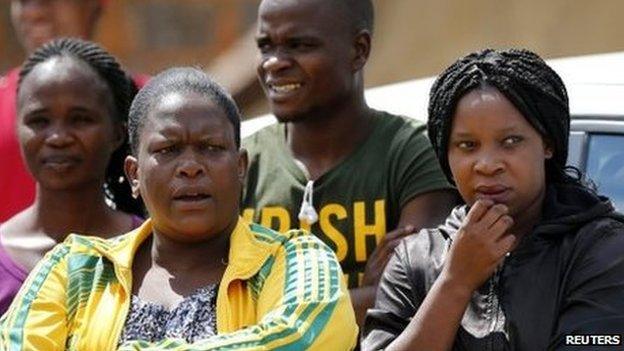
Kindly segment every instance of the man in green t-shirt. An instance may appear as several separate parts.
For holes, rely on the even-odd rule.
[[[424,134],[424,126],[417,121],[370,109],[364,99],[363,69],[370,53],[373,22],[373,8],[370,0],[263,0],[259,9],[257,43],[260,54],[258,74],[273,113],[281,123],[268,127],[242,141],[249,154],[250,167],[243,202],[244,216],[280,231],[295,227],[309,229],[335,250],[349,283],[352,301],[360,323],[367,308],[372,306],[379,277],[393,249],[402,237],[425,227],[434,226],[445,217],[455,202],[455,194],[442,173],[430,144]]]

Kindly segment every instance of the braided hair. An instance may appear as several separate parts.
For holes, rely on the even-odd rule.
[[[497,50],[487,49],[463,56],[450,66],[437,78],[430,91],[428,129],[428,134],[443,170],[449,180],[453,182],[447,155],[452,122],[459,99],[472,90],[487,86],[495,87],[513,104],[554,150],[553,157],[545,162],[547,182],[581,184],[580,173],[577,169],[566,165],[568,149],[568,138],[570,126],[569,102],[565,85],[557,73],[551,68],[535,53],[522,49]]]
[[[23,81],[33,70],[36,66],[56,57],[70,57],[88,64],[106,84],[110,91],[113,98],[114,107],[110,109],[114,123],[127,124],[128,111],[132,100],[137,92],[137,88],[131,78],[127,75],[113,56],[93,42],[71,38],[62,38],[51,41],[39,48],[27,58],[20,71],[17,90],[19,92]],[[126,138],[120,147],[115,150],[112,155],[106,170],[104,188],[106,198],[113,203],[116,209],[129,213],[142,215],[142,206],[140,202],[132,197],[130,188],[125,176],[123,168],[125,158],[129,153],[129,145]]]

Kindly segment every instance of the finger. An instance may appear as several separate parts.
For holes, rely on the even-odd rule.
[[[471,207],[468,213],[464,222],[465,224],[474,223],[478,222],[492,205],[494,204],[493,201],[486,199],[480,199],[475,202]]]
[[[495,244],[497,245],[496,252],[499,257],[503,257],[504,256],[512,250],[515,246],[518,239],[515,234],[508,234],[504,236]]]
[[[483,227],[487,229],[491,228],[501,217],[508,214],[508,206],[501,204],[496,204],[489,208],[485,215],[482,218],[480,222]]]
[[[508,215],[502,215],[489,229],[490,234],[492,239],[496,241],[505,236],[514,223],[514,221],[512,217]]]

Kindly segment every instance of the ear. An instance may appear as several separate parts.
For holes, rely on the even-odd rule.
[[[238,172],[239,180],[243,186],[246,178],[248,162],[248,155],[246,149],[242,148],[240,148],[238,158],[239,156],[238,163]]]
[[[124,171],[128,180],[130,184],[131,189],[133,198],[137,199],[140,195],[139,177],[138,162],[137,158],[131,155],[126,157],[124,164]]]
[[[554,149],[549,141],[545,141],[543,147],[544,145],[544,151],[545,159],[551,159],[554,155]]]
[[[354,72],[359,71],[363,69],[370,55],[372,38],[370,32],[367,30],[361,30],[355,35],[354,40],[354,58],[352,64],[352,68]]]

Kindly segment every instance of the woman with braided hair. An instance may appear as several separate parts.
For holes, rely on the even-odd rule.
[[[587,345],[619,345],[624,329],[624,216],[616,212],[608,199],[598,195],[582,180],[579,171],[566,166],[570,118],[566,89],[561,79],[538,55],[526,50],[495,50],[487,49],[460,58],[440,75],[431,89],[428,128],[429,136],[447,178],[455,184],[466,204],[454,209],[442,226],[425,230],[403,241],[386,267],[377,294],[376,306],[368,312],[363,337],[363,350],[532,350],[561,349],[580,341]],[[600,339],[583,337],[587,334],[616,335]]]
[[[123,170],[124,161],[129,151],[126,135],[126,125],[128,110],[137,89],[113,57],[94,43],[76,39],[58,39],[47,44],[35,51],[22,66],[19,78],[17,97],[17,131],[22,153],[30,171],[37,183],[36,199],[32,205],[0,225],[0,314],[4,313],[28,274],[49,249],[65,239],[70,232],[85,233],[106,238],[126,232],[140,225],[141,203],[133,198]]]

